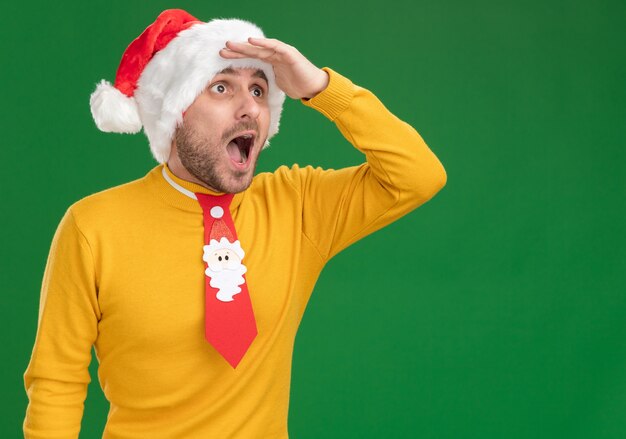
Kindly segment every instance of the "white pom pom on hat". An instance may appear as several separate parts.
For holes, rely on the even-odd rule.
[[[90,104],[92,115],[97,126],[102,132],[113,132],[133,134],[139,132],[142,126],[136,102],[132,96],[126,96],[119,90],[111,85],[108,81],[102,80],[90,97]]]
[[[215,75],[225,68],[256,68],[263,71],[268,80],[268,100],[270,111],[270,124],[266,146],[278,130],[285,94],[277,87],[272,66],[257,59],[247,58],[229,60],[220,57],[219,52],[228,40],[237,41],[246,41],[248,37],[264,38],[264,34],[255,24],[239,19],[217,19],[204,23],[180,9],[171,9],[162,12],[148,28],[128,46],[122,57],[113,85],[102,79],[90,97],[91,112],[97,127],[104,132],[137,133],[143,128],[149,141],[152,154],[159,163],[165,163],[169,157],[172,138],[176,128],[182,121],[183,113],[193,102]]]

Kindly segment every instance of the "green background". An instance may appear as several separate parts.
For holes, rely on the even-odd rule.
[[[112,80],[123,50],[164,8],[182,7],[201,19],[238,16],[258,23],[267,35],[293,44],[319,67],[327,65],[374,92],[396,115],[416,128],[447,169],[448,185],[430,202],[383,230],[355,244],[331,261],[321,276],[297,336],[292,377],[289,429],[291,438],[626,438],[626,174],[626,3],[622,1],[393,1],[241,2],[161,1],[28,2],[6,4],[1,28],[2,158],[1,298],[2,388],[0,438],[19,437],[27,401],[22,381],[35,337],[41,279],[52,235],[66,207],[83,196],[142,176],[155,165],[143,134],[132,136],[99,133],[91,118],[87,100],[100,78]],[[324,117],[293,100],[286,103],[280,133],[259,161],[260,172],[295,163],[335,168],[359,163],[362,158]],[[109,407],[100,390],[94,362],[80,438],[100,438]]]

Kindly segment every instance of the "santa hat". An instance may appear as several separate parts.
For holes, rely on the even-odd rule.
[[[225,59],[219,55],[219,50],[225,47],[226,41],[247,41],[248,37],[265,38],[262,30],[252,23],[238,19],[217,19],[204,23],[182,10],[174,9],[163,11],[149,27],[128,46],[122,57],[113,86],[103,79],[90,97],[91,112],[98,128],[104,132],[137,133],[143,128],[148,138],[152,154],[159,163],[165,163],[169,158],[171,143],[176,127],[182,123],[183,113],[204,90],[211,79],[224,68],[254,68],[262,70],[267,78],[269,87],[268,100],[270,111],[270,122],[267,140],[264,147],[269,146],[269,139],[277,133],[285,94],[277,87],[272,65],[253,58]]]
[[[234,241],[234,237],[232,232],[226,223],[224,219],[224,210],[222,206],[217,205],[211,208],[209,212],[210,216],[214,219],[208,236],[208,241],[218,241],[223,237],[228,239],[228,241],[232,242]]]
[[[209,244],[204,246],[205,255],[204,258],[208,263],[208,253],[221,249],[228,249],[234,252],[240,259],[244,259],[245,253],[240,244],[239,240],[236,240],[232,232],[224,220],[224,209],[220,206],[215,206],[210,209],[210,215],[214,220],[208,235],[208,240]]]

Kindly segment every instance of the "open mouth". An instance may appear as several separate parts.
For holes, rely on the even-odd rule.
[[[255,139],[255,135],[251,133],[246,133],[233,138],[227,145],[227,150],[228,154],[233,161],[238,164],[243,164],[247,163]]]

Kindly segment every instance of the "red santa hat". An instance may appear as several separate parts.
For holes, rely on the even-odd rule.
[[[232,243],[234,241],[234,237],[232,232],[223,219],[224,215],[224,209],[220,206],[215,206],[210,209],[210,216],[214,219],[209,235],[209,241],[220,241],[221,238],[225,238]]]
[[[208,237],[209,244],[204,246],[205,253],[221,249],[228,249],[234,252],[240,259],[244,259],[245,253],[241,246],[239,240],[236,240],[232,232],[224,220],[224,209],[220,206],[215,206],[210,209],[210,216],[214,219]]]
[[[152,153],[159,163],[165,163],[169,158],[171,143],[176,127],[182,123],[183,113],[203,91],[214,76],[225,68],[255,68],[263,71],[268,80],[268,100],[270,111],[270,123],[268,137],[264,147],[269,146],[269,139],[277,133],[285,95],[277,86],[272,65],[253,58],[225,59],[219,55],[219,50],[225,47],[226,41],[247,41],[248,37],[265,38],[262,30],[252,23],[238,19],[217,19],[204,23],[183,10],[174,9],[163,11],[149,27],[128,46],[122,57],[113,86],[104,79],[98,84],[90,99],[91,112],[98,128],[104,132],[137,133],[143,128],[148,139]]]

